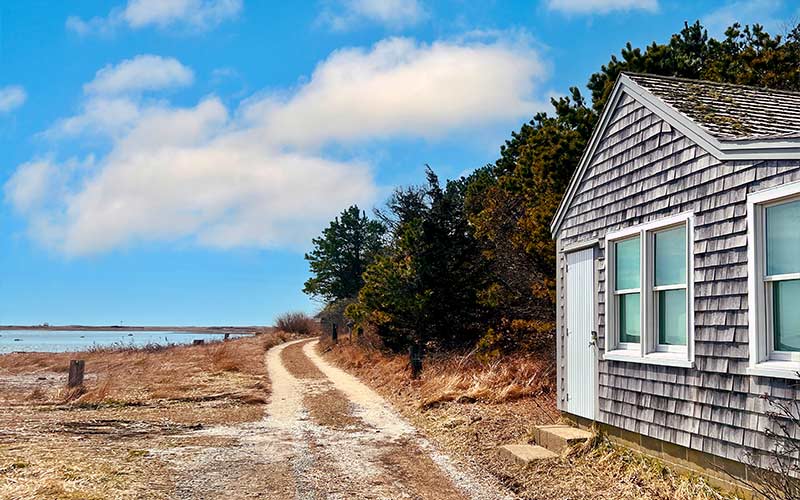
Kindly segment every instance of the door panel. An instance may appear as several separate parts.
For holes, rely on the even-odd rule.
[[[566,323],[567,329],[566,351],[567,355],[567,411],[572,414],[594,420],[597,385],[596,380],[596,343],[593,338],[595,299],[594,268],[594,248],[567,253],[567,286],[566,297],[567,319]]]

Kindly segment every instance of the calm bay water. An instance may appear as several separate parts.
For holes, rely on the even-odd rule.
[[[209,342],[223,339],[223,335],[218,334],[193,333],[173,331],[51,331],[25,330],[7,330],[0,332],[0,354],[15,352],[65,352],[85,350],[94,346],[144,346],[150,344],[166,345],[171,344],[190,344],[196,339],[203,339]],[[232,334],[229,338],[236,338],[244,335]]]

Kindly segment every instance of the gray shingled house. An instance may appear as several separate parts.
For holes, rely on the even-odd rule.
[[[795,385],[800,364],[800,93],[647,75],[622,74],[614,88],[551,227],[557,245],[558,403],[561,410],[580,423],[599,422],[611,435],[681,464],[720,467],[736,475],[745,474],[741,461],[746,453],[771,447],[763,432],[769,425],[764,392],[776,398],[796,399],[800,394]]]

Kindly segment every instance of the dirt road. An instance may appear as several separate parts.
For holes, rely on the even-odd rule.
[[[179,472],[176,497],[181,499],[218,498],[317,499],[463,499],[490,500],[512,498],[490,478],[468,465],[455,463],[437,450],[373,391],[348,374],[329,364],[316,353],[316,341],[298,341],[274,347],[267,353],[266,360],[272,387],[271,399],[264,419],[258,422],[228,427],[214,427],[192,434],[192,439],[202,439],[203,446],[195,448],[184,445],[161,451],[161,456],[174,464]]]

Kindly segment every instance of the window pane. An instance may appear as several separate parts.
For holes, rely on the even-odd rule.
[[[800,272],[800,260],[797,256],[800,245],[800,201],[796,201],[766,208],[767,275],[774,275]]]
[[[773,304],[774,350],[781,351],[800,352],[800,280],[778,281],[772,284],[773,292]]]
[[[659,344],[664,345],[687,345],[686,290],[669,290],[657,292],[658,298],[658,320]]]
[[[654,237],[655,271],[655,286],[663,285],[686,284],[686,266],[687,262],[686,251],[686,227],[683,226],[655,233]]]
[[[640,342],[640,329],[641,325],[640,316],[640,293],[632,293],[618,296],[619,304],[619,342],[636,343]]]
[[[640,238],[637,237],[615,243],[615,290],[635,289],[640,287]]]

